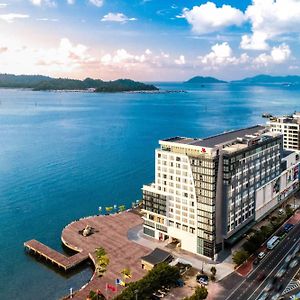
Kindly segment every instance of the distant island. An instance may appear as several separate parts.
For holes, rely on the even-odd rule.
[[[196,76],[192,78],[184,82],[184,83],[193,84],[203,84],[220,83],[226,83],[226,81],[224,81],[217,79],[213,77],[206,77],[200,76]]]
[[[105,81],[98,79],[87,78],[83,80],[79,80],[64,78],[52,78],[47,76],[37,75],[20,75],[4,74],[0,74],[0,88],[27,88],[31,89],[35,91],[86,91],[102,93],[127,92],[140,91],[158,91],[159,89],[153,85],[134,81],[129,79],[120,79],[113,81]]]
[[[281,76],[261,75],[257,75],[257,76],[246,78],[242,80],[231,81],[231,83],[238,83],[257,84],[300,84],[300,76],[295,75]]]

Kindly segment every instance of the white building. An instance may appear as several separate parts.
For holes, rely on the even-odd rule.
[[[283,147],[288,150],[300,150],[300,113],[298,112],[293,115],[289,116],[277,117],[271,117],[267,123],[267,124],[270,128],[270,130],[274,132],[281,133],[283,136]]]
[[[279,206],[293,193],[298,190],[299,186],[299,165],[300,161],[298,152],[285,152],[285,156],[282,161],[282,171],[280,175],[257,190],[255,197],[256,201],[255,208],[255,216],[257,222],[267,215],[270,211]]]
[[[273,198],[279,195],[269,195],[267,191],[260,192],[263,187],[275,182],[281,176],[283,151],[282,146],[282,135],[276,132],[269,132],[264,126],[254,126],[249,128],[233,131],[202,139],[177,137],[159,141],[160,148],[155,151],[155,182],[149,185],[143,185],[143,192],[144,234],[159,240],[177,240],[183,249],[193,253],[206,256],[215,259],[218,252],[223,249],[225,243],[230,243],[254,225],[256,220],[274,208],[275,203]],[[296,155],[293,161],[292,157],[285,159],[287,163],[285,174],[292,170],[293,166],[289,164],[296,163]],[[298,179],[291,182],[282,183],[279,194],[286,187],[297,183]]]

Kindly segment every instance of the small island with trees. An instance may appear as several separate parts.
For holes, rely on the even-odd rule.
[[[196,76],[184,82],[186,84],[204,84],[221,83],[226,83],[226,81],[224,81],[217,79],[213,77],[206,77],[200,76]]]
[[[0,88],[16,88],[31,89],[35,91],[85,91],[103,93],[126,92],[149,91],[158,91],[159,89],[153,85],[135,81],[128,79],[120,79],[112,81],[105,81],[98,79],[87,78],[83,80],[79,80],[66,78],[52,78],[47,76],[37,75],[20,75],[4,74],[0,74]]]

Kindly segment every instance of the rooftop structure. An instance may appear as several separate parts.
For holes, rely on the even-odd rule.
[[[215,147],[222,144],[238,140],[243,141],[248,141],[258,136],[265,131],[265,127],[258,125],[252,127],[231,131],[226,132],[216,135],[201,139],[197,139],[182,137],[176,137],[168,139],[163,140],[163,141],[183,144],[196,146],[207,147]]]

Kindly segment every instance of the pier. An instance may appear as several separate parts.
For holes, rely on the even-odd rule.
[[[126,212],[105,216],[93,216],[74,221],[65,227],[62,232],[61,239],[62,243],[68,248],[79,252],[72,256],[68,257],[45,245],[36,240],[31,240],[24,243],[25,248],[30,252],[40,256],[62,269],[67,271],[89,258],[96,267],[97,259],[95,250],[99,247],[103,247],[108,255],[109,263],[105,273],[99,278],[95,272],[90,280],[80,289],[72,294],[72,299],[77,300],[86,300],[90,291],[100,291],[104,294],[106,299],[111,299],[121,292],[125,287],[115,285],[116,278],[123,278],[121,272],[125,268],[129,267],[132,273],[132,277],[125,280],[128,282],[136,281],[142,278],[146,273],[141,264],[141,257],[149,254],[151,250],[128,239],[128,230],[136,226],[141,225],[143,221],[139,215],[133,212]],[[93,233],[88,236],[82,236],[82,230],[87,226],[93,227]],[[107,284],[114,285],[118,289],[114,292],[106,289]],[[68,296],[63,299],[69,299]]]
[[[50,262],[67,271],[72,268],[76,266],[89,258],[89,256],[87,252],[80,252],[72,256],[68,257],[49,247],[38,241],[33,239],[24,243],[24,247],[30,251],[43,257],[46,261],[50,261]]]

